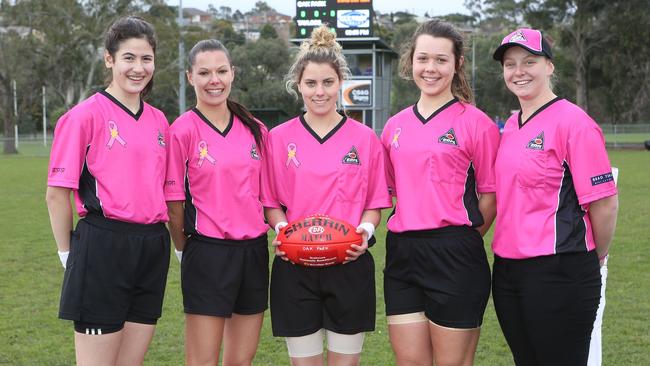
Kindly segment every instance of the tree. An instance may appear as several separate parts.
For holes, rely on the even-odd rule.
[[[610,35],[608,31],[606,22],[602,22],[600,18],[610,1],[606,0],[466,0],[466,6],[474,10],[475,14],[491,18],[496,17],[518,24],[527,23],[536,28],[549,30],[555,28],[558,32],[567,47],[564,51],[572,53],[575,64],[576,103],[587,111],[589,107],[588,96],[588,71],[590,61],[596,51],[600,49]]]
[[[284,76],[288,70],[290,57],[288,49],[284,41],[277,39],[260,39],[255,42],[250,42],[231,50],[233,62],[236,67],[235,80],[232,94],[234,98],[249,108],[277,108],[283,110],[286,114],[291,115],[298,113],[300,106],[284,89]]]
[[[260,32],[260,38],[263,39],[277,39],[278,37],[277,31],[275,29],[272,25],[268,24],[265,24],[261,27]]]

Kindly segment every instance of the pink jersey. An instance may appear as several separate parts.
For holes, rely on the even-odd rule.
[[[289,222],[316,213],[324,214],[358,225],[364,210],[386,208],[391,206],[391,199],[388,192],[384,170],[385,163],[382,148],[378,138],[371,129],[352,119],[345,117],[328,135],[321,139],[306,123],[302,115],[284,123],[271,130],[269,139],[270,163],[269,169],[271,176],[266,183],[273,194],[273,199],[267,199],[263,201],[264,206],[278,208],[282,206],[287,208],[286,215]]]
[[[484,222],[478,207],[478,193],[495,192],[494,162],[499,142],[498,128],[483,112],[473,106],[454,99],[436,111],[427,119],[421,116],[416,105],[406,108],[389,119],[381,136],[381,140],[389,159],[388,173],[389,185],[397,200],[395,211],[388,221],[387,228],[394,232],[435,229],[448,226],[480,226]]]
[[[165,198],[169,201],[185,201],[185,234],[196,233],[214,238],[237,240],[255,238],[265,233],[269,229],[264,221],[263,208],[260,201],[260,186],[263,150],[258,147],[250,130],[232,113],[228,127],[222,132],[215,128],[205,116],[196,108],[181,115],[171,126],[168,150],[167,173],[165,188]],[[266,136],[266,128],[260,123],[264,139]]]
[[[165,172],[168,123],[162,112],[141,101],[139,113],[134,114],[107,92],[101,91],[74,107],[60,118],[56,125],[49,166],[48,186],[73,188],[78,214],[84,216],[90,212],[121,221],[145,224],[168,221],[168,216],[163,191]]]
[[[494,253],[500,257],[517,259],[571,252],[583,252],[593,250],[595,246],[591,225],[588,214],[589,203],[610,196],[617,194],[601,129],[582,109],[564,99],[556,98],[535,112],[522,127],[519,112],[510,117],[504,129],[496,162],[497,200],[497,216],[494,240],[492,244]]]

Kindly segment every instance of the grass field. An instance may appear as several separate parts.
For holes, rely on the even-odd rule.
[[[19,157],[0,157],[0,193],[3,201],[0,210],[0,365],[70,365],[74,363],[72,324],[57,319],[59,293],[63,272],[58,259],[50,230],[44,198],[47,164],[47,157]],[[620,211],[616,236],[611,252],[603,333],[604,365],[650,365],[650,221],[648,217],[650,203],[650,153],[643,151],[610,151],[611,162],[620,168]],[[178,262],[173,258],[170,269],[163,314],[146,360],[145,365],[183,365],[183,321]],[[384,258],[383,240],[386,229],[382,226],[377,230],[378,243],[372,250],[376,263],[377,287],[377,330],[367,335],[362,360],[362,365],[393,365],[393,359],[387,335],[381,287]],[[511,357],[496,320],[491,301],[488,305],[476,359],[476,365],[512,365]],[[284,340],[272,337],[268,312],[254,365],[288,365]],[[492,241],[490,233],[485,243]]]

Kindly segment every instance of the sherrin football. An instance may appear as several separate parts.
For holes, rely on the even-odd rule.
[[[279,231],[277,239],[280,243],[279,249],[285,252],[288,259],[295,264],[311,267],[324,267],[342,263],[348,255],[345,250],[351,249],[352,244],[360,245],[363,241],[362,235],[356,232],[356,227],[344,221],[323,215],[312,215],[307,217],[293,221]]]

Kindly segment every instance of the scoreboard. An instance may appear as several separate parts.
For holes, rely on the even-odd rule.
[[[347,38],[372,37],[372,23],[373,13],[372,0],[296,0],[296,38],[309,38],[313,29],[325,23],[336,32],[337,38]]]

